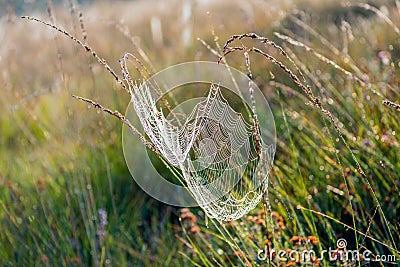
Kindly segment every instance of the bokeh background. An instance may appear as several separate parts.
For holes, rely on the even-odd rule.
[[[288,266],[302,263],[294,261],[281,261],[274,256],[272,262],[257,259],[258,250],[266,248],[290,250],[336,248],[336,239],[346,238],[349,248],[362,250],[369,249],[376,255],[399,255],[400,166],[398,108],[382,102],[399,103],[399,47],[400,7],[396,0],[362,2],[302,0],[262,1],[153,0],[123,1],[0,1],[0,266],[192,266],[267,266]],[[119,74],[118,60],[126,51],[136,54],[151,72],[155,72],[174,64],[195,60],[218,60],[213,50],[218,52],[231,35],[252,32],[267,37],[284,47],[302,71],[313,92],[329,112],[340,131],[340,136],[329,118],[309,104],[310,100],[288,75],[259,55],[250,55],[253,78],[266,96],[274,113],[278,139],[276,158],[271,174],[268,192],[259,206],[246,217],[230,223],[208,222],[200,208],[186,209],[165,205],[149,197],[134,183],[125,164],[121,144],[121,122],[71,97],[77,95],[90,98],[113,110],[125,111],[130,99],[109,74],[92,56],[67,37],[39,23],[20,18],[21,14],[33,16],[58,26],[89,45]],[[239,45],[256,46],[276,57],[293,70],[293,66],[275,49],[245,38]],[[227,56],[229,64],[246,73],[243,52]],[[312,264],[327,266],[332,262],[314,259]],[[359,264],[351,261],[334,261],[340,265]],[[382,267],[389,263],[378,262]]]

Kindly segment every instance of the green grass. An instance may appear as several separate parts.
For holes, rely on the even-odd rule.
[[[72,98],[72,94],[91,98],[110,108],[123,112],[130,98],[91,56],[67,38],[36,23],[16,18],[14,22],[2,22],[1,31],[6,38],[0,51],[3,88],[0,103],[0,264],[6,266],[81,266],[85,265],[138,266],[266,266],[268,262],[257,259],[257,252],[268,244],[270,250],[313,248],[318,252],[329,247],[336,249],[336,239],[345,238],[349,249],[369,250],[378,255],[395,255],[399,264],[400,236],[400,139],[399,110],[383,103],[386,99],[399,104],[399,71],[400,55],[399,36],[395,28],[400,26],[400,16],[394,2],[379,1],[390,13],[386,16],[363,7],[348,7],[333,3],[325,7],[313,1],[300,1],[288,6],[278,6],[275,12],[260,4],[248,3],[249,14],[235,2],[223,1],[219,4],[193,7],[194,20],[183,24],[176,14],[151,9],[148,5],[137,3],[118,3],[118,8],[112,9],[105,3],[82,7],[88,44],[115,69],[119,70],[117,60],[127,51],[140,54],[138,47],[148,56],[149,61],[139,55],[147,65],[152,64],[156,71],[174,64],[195,59],[217,61],[216,57],[195,38],[199,36],[213,48],[219,50],[210,31],[214,26],[220,47],[231,35],[246,32],[255,32],[279,43],[302,71],[314,95],[328,113],[310,104],[314,99],[302,91],[286,73],[260,55],[250,53],[251,67],[255,81],[264,92],[274,113],[278,140],[274,165],[271,172],[268,191],[262,203],[247,216],[231,223],[207,222],[200,207],[185,211],[160,203],[148,196],[134,183],[125,164],[122,151],[120,122]],[[54,8],[58,24],[82,40],[78,18],[64,7]],[[260,45],[257,41],[245,39],[237,45],[255,46],[271,54],[297,74],[292,64],[273,48]],[[157,47],[150,33],[150,16],[160,17],[163,28],[163,45]],[[137,38],[135,45],[115,28],[114,24],[121,16]],[[243,51],[226,56],[230,65],[246,72]],[[179,35],[184,27],[191,27],[193,34],[190,45],[184,46]],[[303,237],[315,236],[319,242],[301,245],[294,242],[296,236]],[[350,262],[331,262],[324,260],[321,265],[357,265]],[[140,16],[125,16],[121,10],[135,10]],[[100,215],[103,209],[107,214],[107,225]],[[211,19],[204,14],[206,9],[211,10]],[[376,265],[389,266],[387,262],[375,262]],[[290,263],[274,261],[273,266]],[[280,8],[284,15],[277,16]],[[39,15],[47,21],[46,15]]]

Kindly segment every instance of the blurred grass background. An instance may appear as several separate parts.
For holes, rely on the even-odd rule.
[[[393,254],[399,257],[399,194],[400,161],[399,156],[399,111],[382,103],[384,98],[399,103],[399,35],[395,27],[400,25],[399,7],[396,1],[377,1],[370,3],[380,11],[379,15],[364,7],[350,7],[338,1],[184,1],[85,1],[71,6],[71,1],[48,2],[52,7],[48,14],[46,1],[0,1],[0,81],[1,87],[0,112],[0,265],[5,266],[87,266],[191,266],[229,266],[233,265],[264,266],[269,262],[257,260],[257,251],[267,246],[277,249],[297,249],[302,246],[320,248],[335,247],[337,238],[345,237],[349,248],[369,249],[376,254]],[[20,19],[19,15],[31,15],[50,21],[83,40],[78,12],[81,12],[88,44],[118,72],[118,60],[126,51],[148,56],[149,69],[157,71],[174,64],[192,60],[217,60],[215,56],[198,41],[198,36],[217,50],[216,41],[222,46],[229,36],[246,32],[256,32],[280,43],[295,60],[304,73],[314,93],[337,119],[350,150],[343,145],[333,127],[317,110],[306,104],[308,100],[284,73],[260,57],[251,55],[252,70],[257,83],[270,101],[277,127],[278,145],[266,200],[246,218],[227,224],[211,221],[207,227],[201,209],[182,210],[158,202],[145,194],[133,181],[125,164],[121,144],[121,123],[73,99],[72,94],[89,97],[112,109],[124,111],[130,97],[118,87],[111,76],[86,53],[67,38],[41,25]],[[336,67],[324,61],[313,52],[321,54],[364,81],[362,86]],[[231,65],[245,72],[244,55],[238,54],[227,57]],[[311,47],[309,51],[274,35],[275,30]],[[365,171],[370,187],[358,172],[352,153]],[[296,237],[303,237],[310,241],[303,245],[296,243]],[[277,261],[270,263],[277,266],[295,263]],[[334,262],[340,265],[358,264],[349,262]],[[330,261],[313,263],[328,266]],[[393,24],[384,20],[385,15]],[[375,263],[384,266],[389,263]]]

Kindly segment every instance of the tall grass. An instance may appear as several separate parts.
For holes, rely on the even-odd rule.
[[[7,39],[0,55],[5,89],[1,97],[0,204],[0,262],[4,265],[97,265],[157,266],[162,265],[231,266],[290,266],[298,263],[280,260],[276,256],[262,260],[257,257],[261,249],[266,251],[314,249],[318,252],[329,247],[336,249],[336,239],[345,238],[349,249],[370,250],[376,255],[399,255],[399,195],[399,94],[399,15],[394,2],[378,2],[384,7],[350,2],[325,8],[310,1],[300,2],[278,18],[268,22],[264,13],[267,7],[258,2],[245,4],[238,2],[193,7],[192,13],[208,21],[209,30],[205,30],[193,21],[180,25],[179,15],[155,10],[150,14],[144,3],[134,6],[145,16],[135,22],[131,15],[122,23],[123,12],[107,16],[101,8],[86,7],[81,12],[72,0],[70,13],[49,7],[49,21],[61,34],[27,21],[19,21],[4,28]],[[130,98],[121,88],[117,60],[126,50],[135,53],[149,69],[155,71],[171,64],[194,59],[223,60],[251,75],[267,97],[273,110],[277,127],[278,145],[268,191],[260,205],[245,218],[222,224],[212,220],[207,224],[201,209],[180,209],[164,205],[146,196],[132,181],[123,160],[120,142],[120,123],[103,114],[86,110],[91,107],[74,100],[71,95],[88,97],[102,104],[103,111],[123,110]],[[151,17],[157,17],[162,23],[162,38],[153,47],[154,35],[147,34]],[[189,27],[202,41],[183,41],[175,28]],[[362,265],[368,262],[321,261],[312,258],[313,265]],[[25,33],[28,29],[39,34],[33,39]],[[233,9],[229,12],[217,12],[221,7]],[[399,262],[374,262],[385,266]],[[233,35],[241,32],[255,32],[259,34]],[[65,31],[57,25],[72,29]],[[213,12],[205,14],[207,8]]]

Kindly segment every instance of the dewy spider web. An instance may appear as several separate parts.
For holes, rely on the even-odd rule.
[[[275,148],[273,145],[265,145],[261,139],[257,138],[258,132],[256,125],[249,124],[242,115],[234,110],[222,95],[220,87],[212,84],[207,97],[203,100],[198,102],[181,126],[174,125],[171,120],[167,119],[161,109],[157,108],[153,95],[155,91],[159,91],[154,83],[146,82],[139,85],[133,82],[126,67],[126,57],[124,59],[123,71],[130,90],[132,104],[143,128],[150,140],[164,158],[172,165],[180,169],[187,187],[193,196],[209,217],[222,221],[228,221],[238,219],[256,206],[267,188],[267,179]]]
[[[266,189],[266,181],[274,150],[272,145],[266,146],[261,143],[259,155],[254,148],[255,138],[254,128],[246,122],[241,114],[234,111],[230,105],[223,97],[219,88],[212,85],[207,100],[197,105],[207,105],[209,113],[201,118],[202,123],[193,146],[195,160],[187,157],[182,169],[185,180],[200,206],[205,210],[208,215],[221,221],[230,221],[241,217],[257,205]]]

